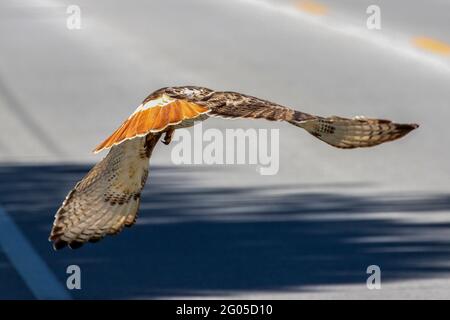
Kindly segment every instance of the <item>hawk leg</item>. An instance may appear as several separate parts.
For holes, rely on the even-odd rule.
[[[175,130],[176,129],[170,128],[166,131],[165,130],[165,135],[163,140],[162,141],[165,145],[169,145],[173,137],[173,134]]]

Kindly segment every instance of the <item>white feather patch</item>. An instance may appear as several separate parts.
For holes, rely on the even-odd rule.
[[[155,99],[149,101],[144,104],[139,105],[139,107],[132,113],[128,119],[130,119],[136,114],[139,112],[144,111],[148,109],[153,108],[157,106],[164,106],[171,103],[175,101],[177,99],[173,99],[168,96],[164,94],[163,95]]]

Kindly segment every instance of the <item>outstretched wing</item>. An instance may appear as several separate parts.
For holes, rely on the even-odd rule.
[[[403,124],[395,123],[389,120],[377,119],[369,119],[362,117],[356,117],[351,119],[334,116],[326,118],[318,117],[304,121],[299,122],[295,121],[291,121],[291,123],[304,129],[317,138],[335,147],[345,149],[349,149],[361,147],[370,147],[401,138],[411,131],[417,128],[418,124]]]
[[[234,92],[214,92],[205,103],[211,109],[208,115],[213,117],[232,118],[264,119],[271,121],[302,121],[316,118],[315,116],[292,109],[272,102],[251,96]]]
[[[194,119],[205,113],[209,112],[209,109],[198,104],[182,99],[172,98],[164,94],[153,99],[144,101],[128,119],[109,137],[97,147],[93,152],[97,153],[103,150],[119,144],[126,140],[144,136],[150,133],[156,133],[164,130],[171,125],[176,125],[187,119]]]
[[[108,155],[91,170],[75,187],[68,195],[60,208],[57,212],[49,240],[54,242],[54,249],[61,249],[67,245],[72,248],[77,248],[87,241],[95,242],[107,235],[117,234],[126,226],[130,226],[134,224],[139,207],[141,191],[145,184],[148,175],[149,157],[161,134],[157,133],[127,141],[112,148]]]
[[[356,117],[352,119],[334,116],[326,118],[305,113],[264,100],[254,97],[232,92],[216,92],[208,99],[208,104],[211,110],[207,115],[228,118],[261,118],[274,121],[286,121],[294,125],[304,129],[317,138],[335,147],[346,149],[362,147],[371,147],[382,143],[399,139],[419,126],[416,124],[401,124],[381,119],[369,119],[362,117]]]

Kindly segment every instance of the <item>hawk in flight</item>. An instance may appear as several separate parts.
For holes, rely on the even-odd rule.
[[[419,126],[415,124],[400,124],[385,120],[356,117],[352,119],[334,116],[330,117],[322,117],[308,114],[274,103],[254,97],[234,92],[215,91],[207,88],[192,86],[162,88],[150,94],[118,129],[95,149],[96,153],[110,148],[108,155],[91,169],[89,173],[70,191],[56,215],[49,239],[56,250],[68,246],[74,249],[86,242],[97,242],[105,236],[119,233],[125,227],[130,227],[135,223],[140,203],[141,192],[147,180],[149,167],[149,159],[154,147],[163,134],[163,143],[169,144],[175,129],[193,126],[195,121],[202,121],[210,117],[267,119],[273,121],[284,121],[305,130],[315,137],[334,147],[346,149],[373,146],[400,138]]]

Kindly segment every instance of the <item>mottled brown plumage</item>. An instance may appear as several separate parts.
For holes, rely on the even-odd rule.
[[[108,138],[95,149],[95,153],[111,148],[107,156],[92,169],[75,187],[68,195],[55,217],[55,221],[49,239],[54,242],[55,249],[60,249],[67,245],[72,248],[77,248],[86,242],[97,242],[105,236],[119,233],[124,227],[133,225],[136,219],[140,201],[140,195],[148,176],[149,158],[154,147],[164,132],[165,136],[163,142],[169,144],[175,129],[192,126],[195,121],[202,121],[209,117],[266,119],[272,121],[285,121],[303,129],[319,139],[335,147],[347,149],[361,147],[369,147],[400,138],[419,126],[415,124],[398,124],[387,120],[359,118],[325,117],[311,115],[258,98],[234,92],[222,92],[195,86],[162,88],[149,95],[132,115]]]
[[[49,239],[54,242],[55,250],[68,245],[72,248],[80,247],[85,241],[95,242],[101,239],[106,235],[113,235],[119,233],[125,226],[129,227],[135,223],[140,202],[141,193],[148,176],[149,158],[154,147],[162,134],[156,133],[123,142],[120,146],[114,147],[105,158],[94,167],[75,187],[68,195],[56,215],[52,231]]]

